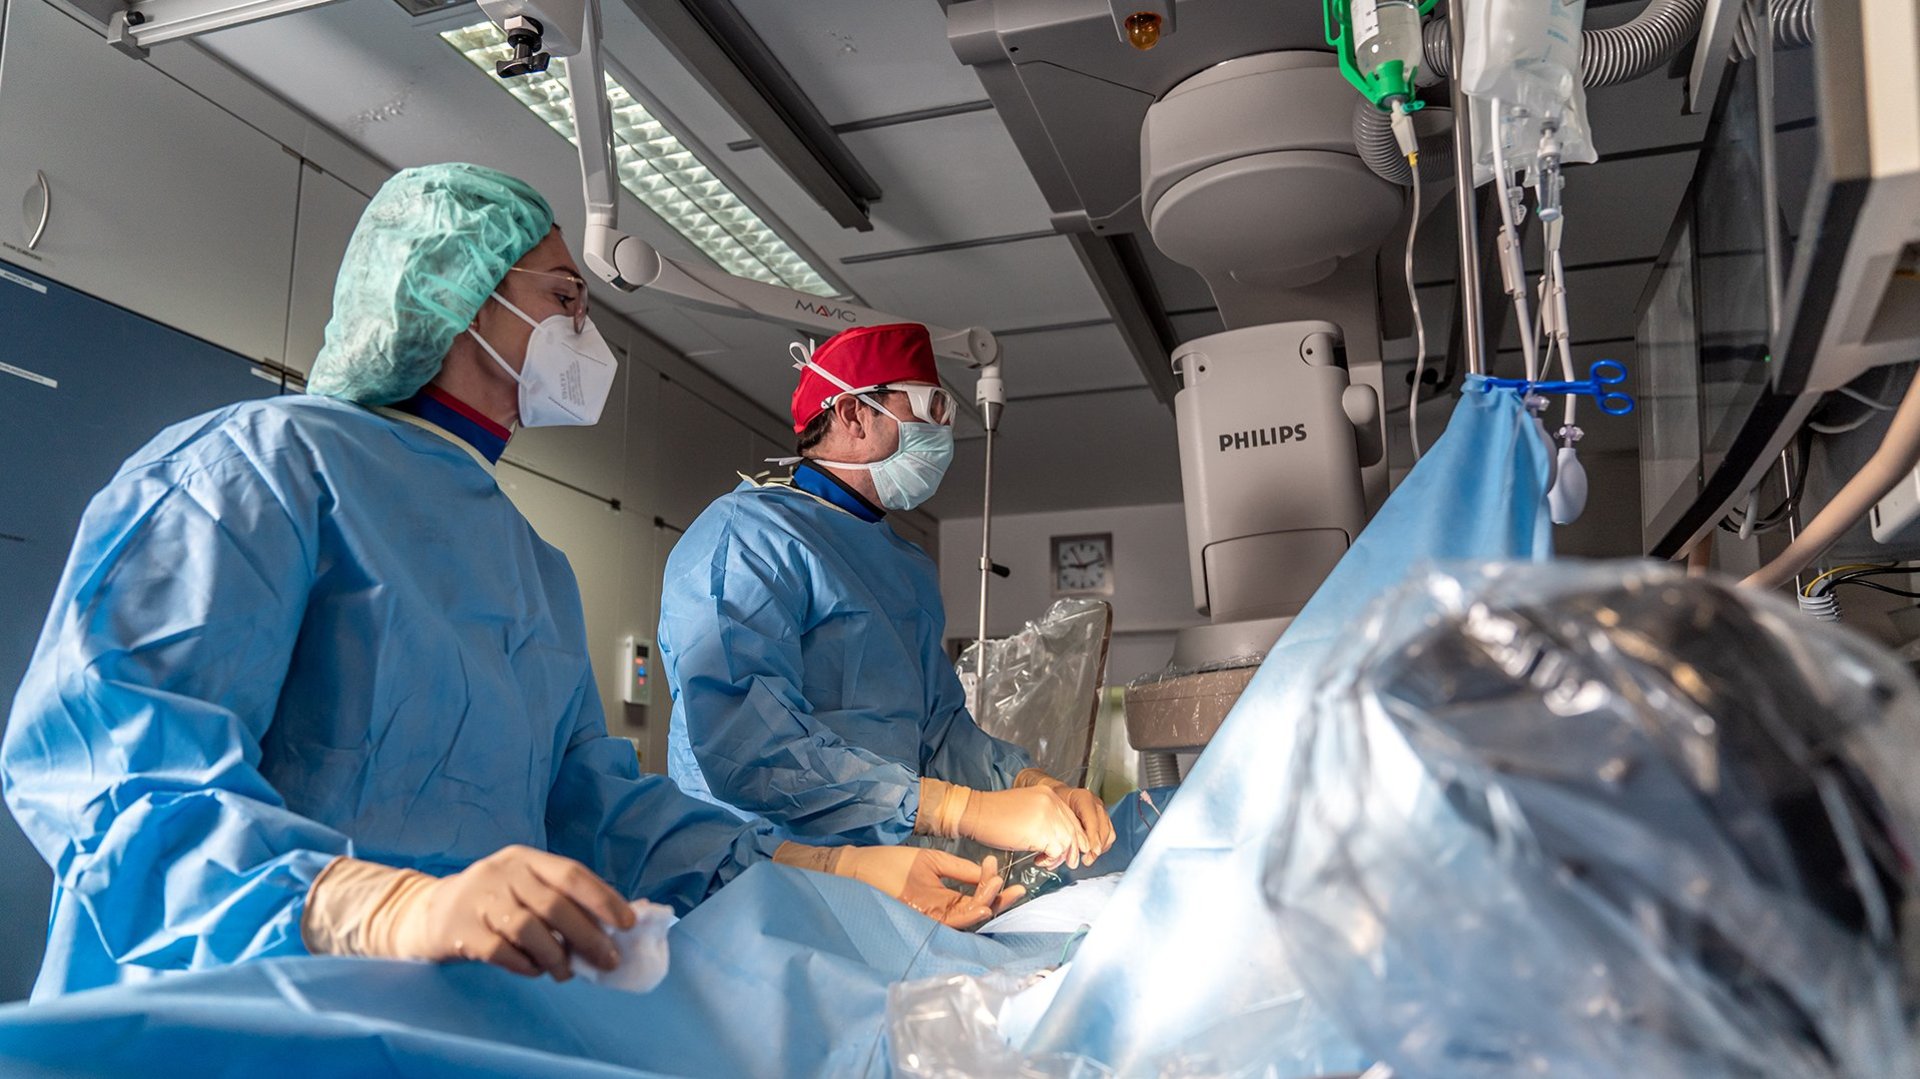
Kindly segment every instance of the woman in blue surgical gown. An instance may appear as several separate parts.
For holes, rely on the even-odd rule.
[[[781,843],[767,825],[685,797],[665,778],[639,775],[632,746],[607,734],[589,663],[578,588],[564,556],[539,537],[496,485],[492,470],[514,423],[592,423],[611,383],[613,358],[585,316],[586,290],[542,199],[522,182],[476,166],[444,165],[399,172],[372,200],[345,255],[311,395],[242,403],[167,428],[130,459],[87,509],[0,749],[7,802],[56,875],[48,948],[35,998],[258,958],[320,952],[490,962],[524,973],[564,976],[571,951],[606,966],[606,926],[625,924],[630,897],[689,908],[752,864],[770,858],[863,879],[955,925],[986,918],[998,879],[973,864],[903,849],[826,852]],[[972,896],[947,890],[941,878],[982,884]]]

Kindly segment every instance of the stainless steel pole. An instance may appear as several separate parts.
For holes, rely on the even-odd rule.
[[[976,640],[980,666],[976,671],[976,685],[984,686],[984,648],[988,632],[988,603],[990,582],[994,567],[991,554],[993,455],[998,426],[1006,401],[1000,363],[997,358],[981,367],[976,388],[976,399],[985,436],[982,527],[980,562],[980,591]],[[969,702],[976,710],[979,702]]]
[[[1486,375],[1485,330],[1482,308],[1474,175],[1474,160],[1469,101],[1462,88],[1460,70],[1464,54],[1464,21],[1458,0],[1450,0],[1448,18],[1453,60],[1451,83],[1451,104],[1454,119],[1453,138],[1457,229],[1459,234],[1459,271],[1457,293],[1462,306],[1461,319],[1468,372]]]
[[[978,612],[977,637],[980,657],[984,658],[984,644],[987,638],[989,581],[993,564],[990,551],[993,460],[993,450],[995,439],[995,423],[987,423],[985,439],[984,484],[981,551],[980,558],[980,590]],[[984,671],[976,671],[977,675],[983,676]]]

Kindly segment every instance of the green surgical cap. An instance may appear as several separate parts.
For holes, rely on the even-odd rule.
[[[388,404],[409,398],[435,376],[454,339],[467,328],[509,269],[547,236],[554,223],[548,203],[524,181],[472,164],[450,163],[406,169],[392,176],[372,198],[354,231],[340,267],[324,343],[309,376],[308,392],[370,404]]]

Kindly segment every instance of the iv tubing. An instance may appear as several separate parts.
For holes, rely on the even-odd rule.
[[[1541,378],[1537,342],[1527,330],[1532,324],[1527,303],[1524,259],[1509,193],[1512,189],[1505,159],[1500,124],[1504,109],[1501,102],[1496,98],[1492,105],[1495,120],[1492,136],[1493,171],[1499,197],[1503,231],[1510,251],[1509,264],[1515,279],[1510,284],[1522,341],[1527,381],[1537,381]]]
[[[1569,342],[1570,336],[1565,299],[1565,272],[1561,244],[1563,219],[1547,224],[1542,237],[1546,241],[1549,284],[1543,303],[1552,302],[1555,306],[1556,327],[1553,337],[1555,348],[1560,358],[1564,378],[1569,381],[1576,380]],[[1577,395],[1567,395],[1563,422],[1572,426],[1576,421]]]
[[[992,469],[994,434],[993,429],[987,429],[985,436],[985,456],[984,467],[981,563],[977,634],[977,641],[981,649],[977,654],[980,663],[984,664],[984,645],[987,635],[989,583],[992,566],[990,551],[992,484]],[[984,668],[976,671],[976,675],[984,677]]]
[[[1416,334],[1416,356],[1408,408],[1409,431],[1415,461],[1423,456],[1418,423],[1418,408],[1427,357],[1423,317],[1414,279],[1414,258],[1415,240],[1420,219],[1421,192],[1418,153],[1407,157],[1412,173],[1410,218],[1405,252],[1404,267],[1409,301],[1412,311]]]

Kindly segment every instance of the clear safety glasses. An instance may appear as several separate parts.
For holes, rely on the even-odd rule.
[[[541,271],[510,267],[508,271],[551,279],[554,299],[560,304],[563,313],[571,319],[575,333],[584,333],[589,321],[589,297],[585,280],[573,274],[557,271]]]
[[[958,411],[957,398],[942,386],[923,384],[878,385],[865,392],[875,393],[898,392],[907,395],[913,416],[923,422],[941,425],[951,425]]]

